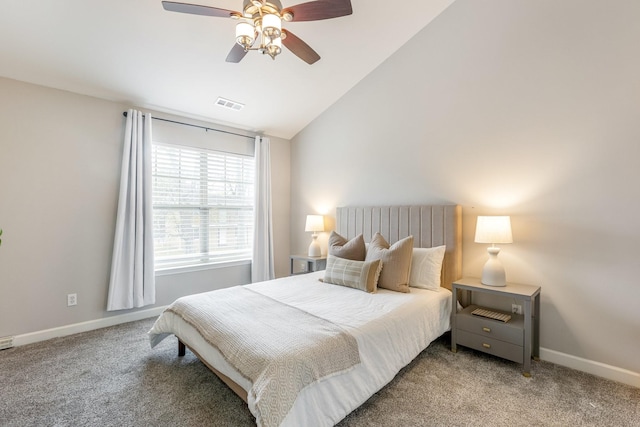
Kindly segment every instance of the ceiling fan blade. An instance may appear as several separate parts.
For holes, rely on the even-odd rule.
[[[292,52],[301,59],[309,64],[312,64],[316,62],[320,59],[320,56],[307,44],[288,30],[286,30],[286,37],[282,39],[282,43]]]
[[[352,14],[352,6],[350,0],[319,0],[300,4],[285,8],[282,12],[284,13],[288,12],[293,15],[292,22],[306,21],[313,21],[340,17]]]
[[[235,43],[233,47],[229,53],[226,59],[226,62],[234,63],[238,63],[244,58],[247,53],[242,46],[241,46],[237,43]]]
[[[219,17],[230,17],[233,15],[241,15],[239,12],[218,8],[206,6],[191,4],[166,1],[162,1],[163,8],[168,11],[184,13],[197,15]]]

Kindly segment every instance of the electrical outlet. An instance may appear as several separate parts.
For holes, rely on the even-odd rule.
[[[522,306],[517,304],[512,304],[512,313],[515,314],[522,314]]]
[[[73,293],[75,294],[68,294],[67,297],[67,306],[73,306],[77,305],[77,294]]]

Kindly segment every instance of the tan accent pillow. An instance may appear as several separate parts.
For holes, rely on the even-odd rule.
[[[409,285],[408,285],[412,259],[413,245],[413,236],[409,236],[397,242],[390,247],[388,243],[380,233],[376,233],[373,237],[368,247],[366,255],[365,261],[372,261],[378,259],[382,259],[383,267],[378,283],[378,287],[400,292],[409,292]]]
[[[367,262],[350,260],[329,255],[325,271],[324,282],[353,288],[372,293],[376,292],[378,280],[382,266],[382,260],[376,260]]]
[[[328,254],[341,258],[350,260],[361,261],[365,261],[366,250],[363,235],[361,234],[348,241],[348,240],[334,231],[332,231],[329,237],[328,244]]]

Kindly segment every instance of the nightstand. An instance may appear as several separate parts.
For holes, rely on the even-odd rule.
[[[290,255],[290,275],[298,274],[302,274],[317,271],[324,270],[326,267],[326,261],[327,257],[325,256],[314,257],[303,254],[297,255]],[[304,271],[296,272],[294,274],[294,267],[295,261],[304,261],[306,264],[306,268]]]
[[[523,374],[526,378],[531,376],[531,357],[537,359],[539,355],[540,292],[541,288],[537,286],[518,284],[508,282],[505,287],[494,287],[481,284],[480,279],[472,278],[464,278],[453,282],[452,288],[451,345],[451,351],[457,352],[457,344],[523,364]],[[473,293],[481,293],[512,298],[524,302],[523,315],[511,314],[511,318],[508,322],[504,322],[471,314],[479,306],[472,304]],[[466,300],[469,306],[457,313],[457,295],[459,290],[466,293]],[[490,311],[505,312],[489,308]]]

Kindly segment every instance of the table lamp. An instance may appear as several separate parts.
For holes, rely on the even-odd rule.
[[[307,215],[306,220],[305,232],[313,232],[312,237],[312,241],[309,247],[308,252],[308,256],[315,257],[321,257],[321,250],[320,246],[317,241],[318,233],[324,231],[324,219],[322,215]]]
[[[504,267],[498,258],[500,248],[495,246],[495,244],[504,243],[513,243],[511,225],[509,216],[478,216],[477,221],[475,239],[475,243],[489,243],[493,246],[488,247],[489,258],[483,268],[481,282],[482,284],[490,286],[506,286],[506,276]]]

